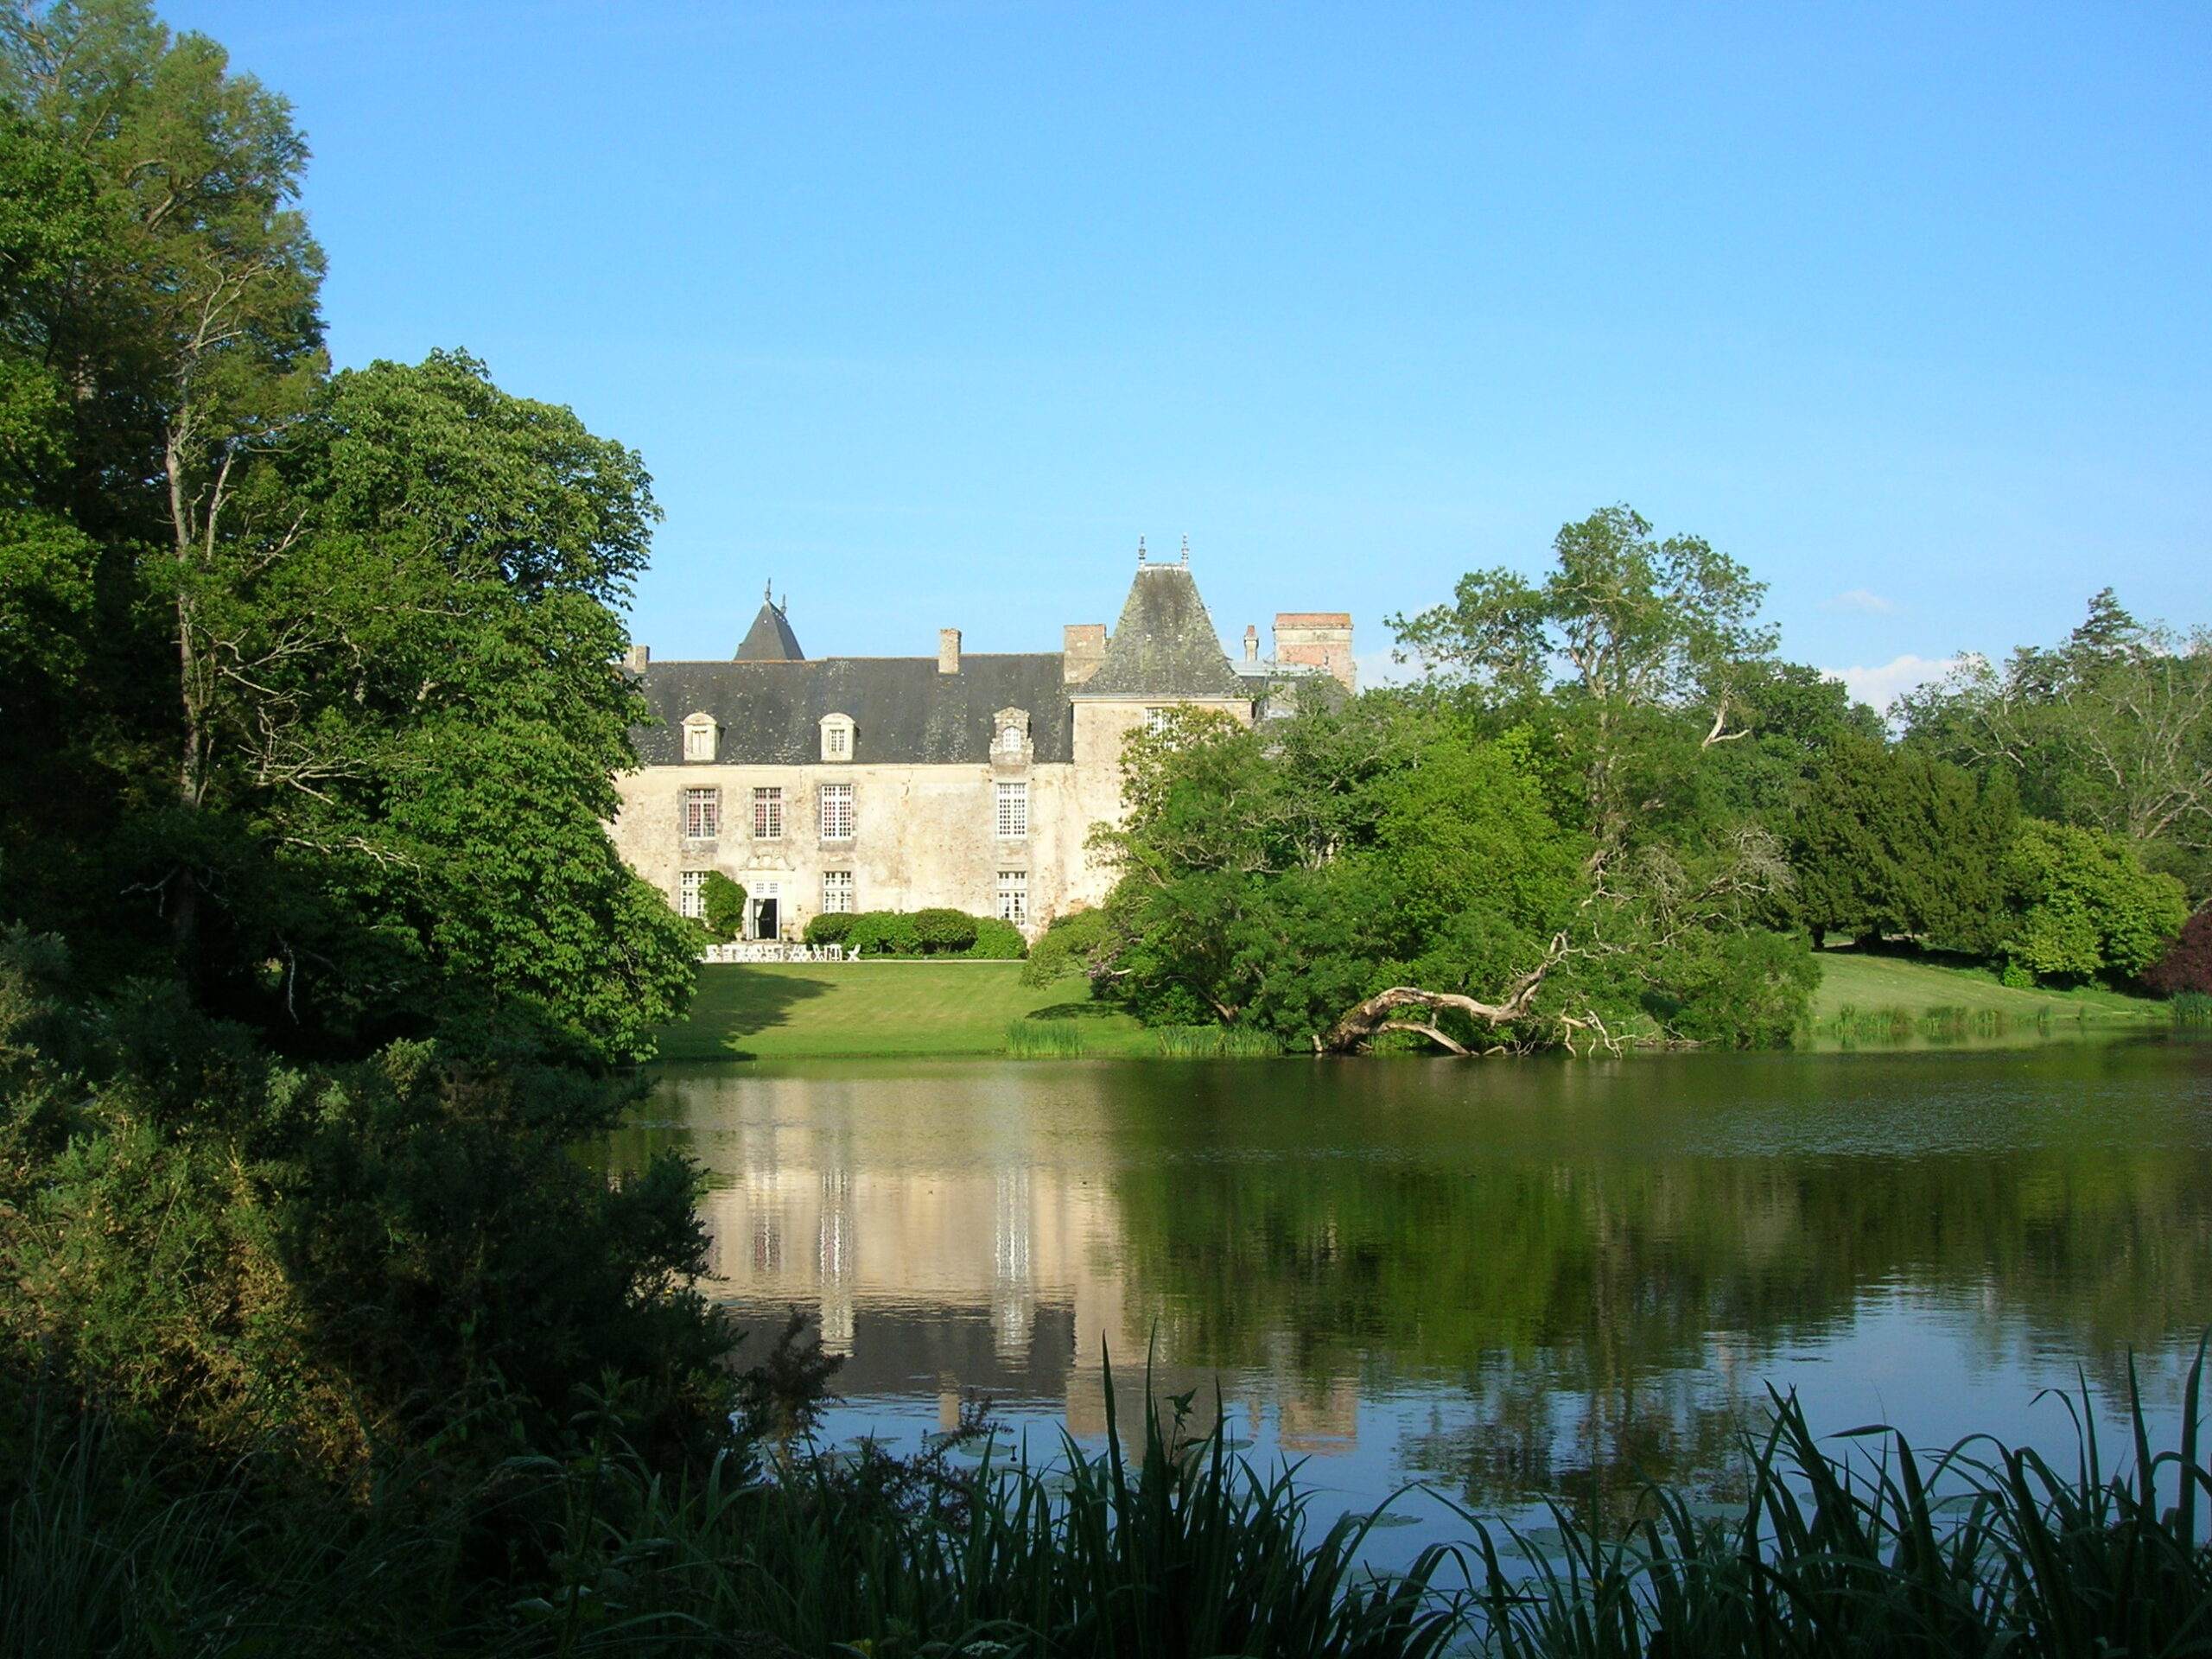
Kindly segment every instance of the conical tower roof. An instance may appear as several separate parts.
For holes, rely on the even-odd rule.
[[[798,662],[805,660],[804,653],[789,625],[785,611],[775,605],[769,593],[764,591],[764,603],[736,652],[735,660],[741,662]]]
[[[1186,563],[1140,564],[1099,670],[1070,693],[1075,698],[1239,698],[1251,696],[1230,664]]]

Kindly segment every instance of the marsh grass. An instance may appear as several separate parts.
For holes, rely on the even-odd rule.
[[[2184,991],[2175,994],[2169,1001],[2175,1023],[2178,1026],[2194,1027],[2212,1026],[2212,995],[2194,991]]]
[[[1281,1044],[1269,1034],[1244,1027],[1210,1026],[1160,1027],[1153,1033],[1158,1054],[1172,1058],[1264,1058],[1278,1056],[1283,1052]]]
[[[1217,1408],[1208,1431],[1192,1432],[1190,1395],[1147,1402],[1141,1433],[1126,1435],[1108,1375],[1106,1443],[1092,1451],[1065,1437],[1049,1458],[1007,1455],[973,1414],[915,1458],[791,1440],[760,1460],[732,1456],[689,1484],[655,1478],[626,1446],[619,1404],[601,1407],[579,1456],[512,1459],[442,1508],[419,1498],[442,1484],[421,1468],[359,1493],[307,1497],[241,1464],[178,1484],[96,1430],[40,1440],[12,1480],[0,1566],[0,1656],[78,1654],[505,1656],[814,1654],[842,1659],[1104,1659],[1108,1656],[1430,1659],[1463,1651],[1512,1659],[2003,1655],[2027,1659],[2212,1653],[2212,1476],[2202,1460],[2202,1349],[2185,1385],[2178,1446],[2153,1451],[2133,1373],[2120,1464],[2108,1467],[2087,1390],[2068,1399],[2078,1434],[2071,1466],[1977,1438],[1929,1458],[1885,1427],[1817,1439],[1793,1398],[1776,1396],[1771,1427],[1749,1442],[1748,1497],[1726,1511],[1655,1486],[1624,1516],[1554,1515],[1541,1534],[1468,1515],[1464,1541],[1432,1545],[1399,1575],[1362,1565],[1372,1518],[1345,1516],[1317,1531],[1296,1465],[1262,1471],[1230,1449]]]
[[[1009,1021],[1006,1029],[1006,1052],[1016,1058],[1077,1058],[1085,1052],[1082,1024],[1072,1019],[1040,1020],[1027,1018]]]

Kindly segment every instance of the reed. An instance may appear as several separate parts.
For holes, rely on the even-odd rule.
[[[2196,991],[2183,991],[2174,994],[2169,1001],[2174,1022],[2181,1026],[2212,1026],[2212,994]]]
[[[1016,1058],[1077,1058],[1084,1052],[1081,1022],[1072,1020],[1039,1020],[1022,1019],[1010,1021],[1006,1029],[1006,1052]]]
[[[1265,1058],[1279,1056],[1283,1051],[1279,1041],[1268,1033],[1242,1027],[1193,1026],[1159,1027],[1154,1033],[1158,1052],[1166,1057],[1202,1058]]]

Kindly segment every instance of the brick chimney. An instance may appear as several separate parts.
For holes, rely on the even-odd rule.
[[[960,671],[962,632],[955,627],[939,630],[938,660],[938,672],[942,675],[957,675]]]
[[[1352,658],[1353,630],[1351,615],[1339,613],[1282,613],[1276,615],[1273,627],[1276,663],[1285,669],[1319,671],[1332,675],[1350,692],[1357,690],[1356,671]]]

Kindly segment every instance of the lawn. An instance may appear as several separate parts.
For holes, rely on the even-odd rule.
[[[1977,1026],[1981,1035],[2018,1037],[2055,1027],[2093,1026],[2110,1029],[2156,1025],[2170,1018],[2164,1002],[2095,987],[2065,990],[2023,990],[2005,987],[1989,970],[1851,951],[1825,950],[1819,953],[1824,976],[1813,1001],[1813,1023],[1820,1037],[1849,1035],[1841,1025],[1859,1026],[1902,1013],[1921,1024],[1939,1011],[1955,1011],[1954,1023]]]
[[[1008,1051],[1008,1027],[1019,1021],[1045,1028],[1079,1029],[1083,1053],[1147,1052],[1151,1040],[1129,1016],[1090,1001],[1089,983],[1079,977],[1040,988],[1022,984],[1020,962],[893,962],[830,964],[706,965],[688,1020],[662,1032],[659,1055],[664,1060],[988,1054]]]

